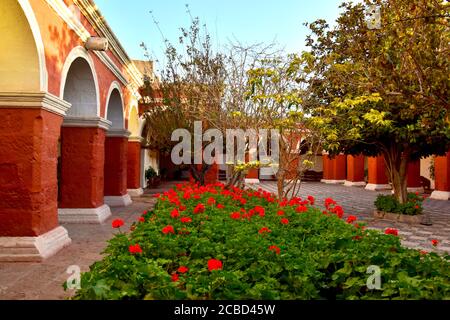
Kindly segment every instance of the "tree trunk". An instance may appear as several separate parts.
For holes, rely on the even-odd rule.
[[[398,148],[393,147],[389,149],[389,152],[384,153],[384,157],[390,180],[392,183],[395,198],[399,201],[400,204],[403,204],[407,202],[407,166],[409,159],[409,152],[401,152]]]
[[[196,164],[191,164],[189,168],[193,178],[197,182],[201,185],[205,185],[205,176],[211,165],[205,164],[203,163],[199,171]]]

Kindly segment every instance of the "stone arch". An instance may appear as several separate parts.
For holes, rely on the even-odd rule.
[[[94,117],[100,115],[100,102],[98,81],[93,61],[85,49],[81,47],[75,47],[68,56],[63,66],[60,87],[60,98],[64,99],[72,104],[72,106],[67,113],[68,116],[83,117]]]
[[[32,8],[28,0],[2,0],[0,3],[0,34],[2,35],[0,39],[0,91],[9,92],[46,92],[48,79],[45,58],[45,54],[44,47],[39,27]]]
[[[108,97],[106,103],[105,116],[107,120],[111,121],[112,124],[111,129],[123,129],[125,126],[124,111],[124,107],[123,98],[120,86],[115,80],[111,85],[108,93]]]

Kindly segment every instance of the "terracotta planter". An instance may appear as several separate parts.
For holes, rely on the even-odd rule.
[[[424,214],[416,215],[408,215],[393,213],[386,212],[375,210],[372,215],[375,219],[382,219],[391,221],[404,222],[404,223],[419,224],[423,221]]]

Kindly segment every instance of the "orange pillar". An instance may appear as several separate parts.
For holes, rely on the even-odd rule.
[[[109,122],[100,118],[94,118],[90,119],[82,118],[68,118],[66,117],[63,124],[61,139],[61,198],[59,206],[59,215],[60,221],[66,222],[87,223],[100,223],[107,219],[111,214],[109,206],[104,203],[104,175],[105,153],[105,131],[109,129]]]
[[[143,190],[141,186],[141,143],[143,139],[140,137],[130,137],[128,140],[127,165],[127,184],[128,194],[131,196],[139,196],[143,194]]]
[[[346,186],[366,186],[364,170],[364,165],[365,157],[362,155],[357,156],[347,155],[347,175],[346,180],[344,184]]]
[[[2,121],[0,129],[0,261],[40,261],[54,254],[71,242],[66,229],[58,225],[57,200],[57,149],[63,115],[71,105],[48,93],[16,94],[0,93],[0,117]],[[23,108],[18,107],[22,104],[27,106]]]
[[[450,151],[444,156],[435,157],[434,168],[435,166],[435,189],[431,195],[431,199],[444,200],[450,200]]]
[[[332,172],[331,160],[327,153],[322,155],[323,167],[323,178],[321,181],[321,182],[326,183],[331,180],[333,175]]]
[[[130,134],[128,131],[121,129],[111,129],[106,133],[105,148],[104,184],[104,202],[111,207],[126,206],[132,203],[131,198],[127,191],[127,162],[128,138]]]
[[[407,166],[407,187],[409,192],[417,192],[422,193],[425,191],[424,190],[421,183],[420,174],[420,160],[416,160],[418,161],[409,162]]]
[[[375,157],[368,157],[368,183],[366,186],[366,190],[390,190],[391,188],[386,173],[386,168],[383,156],[379,156]]]
[[[321,182],[332,184],[337,184],[345,182],[346,174],[346,155],[338,155],[331,158],[327,155],[323,156],[324,177]]]

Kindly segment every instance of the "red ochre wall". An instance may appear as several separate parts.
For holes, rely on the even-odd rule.
[[[104,179],[105,183],[104,192],[106,196],[119,196],[127,194],[127,159],[128,139],[123,137],[107,137],[105,143],[105,156]]]
[[[140,142],[128,142],[128,154],[127,177],[127,189],[138,189],[141,187],[140,182],[141,158],[140,152],[141,154],[141,146]]]
[[[36,236],[51,230],[58,226],[57,215],[57,147],[62,117],[40,109],[20,109],[14,108],[10,109],[0,108],[0,115],[2,122],[0,129],[0,177],[0,236]]]

